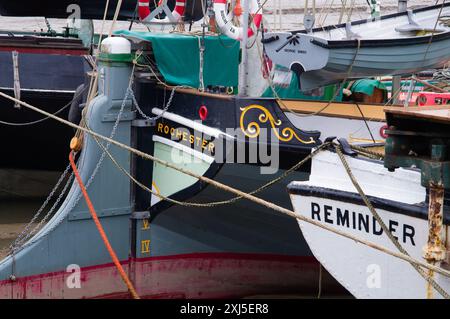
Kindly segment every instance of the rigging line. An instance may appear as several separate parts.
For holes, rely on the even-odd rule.
[[[200,203],[181,202],[162,195],[152,190],[146,186],[141,183],[136,179],[120,165],[110,153],[104,147],[98,140],[95,136],[94,139],[97,143],[107,154],[111,160],[116,166],[120,170],[132,180],[133,182],[146,191],[158,197],[162,200],[165,200],[173,204],[190,207],[212,207],[216,206],[220,204],[230,204],[243,197],[239,196],[228,200],[220,202]],[[448,294],[435,282],[433,278],[428,276],[423,278],[428,281],[435,289],[445,297],[448,298]],[[311,158],[324,148],[329,146],[331,142],[327,143],[323,143],[320,147],[315,149],[310,155]],[[319,280],[319,289],[317,298],[320,298],[321,294],[322,278],[322,270],[320,267]],[[247,194],[252,195],[264,189],[264,186],[260,188]],[[402,251],[402,247],[400,246],[399,250],[405,254],[408,255],[407,251]],[[417,266],[413,264],[418,271],[423,271]],[[267,185],[275,183],[275,180],[266,184]],[[282,179],[281,178],[277,178],[276,180]],[[376,210],[374,215],[377,215]],[[302,160],[303,163],[306,159]],[[364,197],[366,195],[363,193]]]
[[[112,35],[113,30],[119,14],[120,12],[123,0],[118,0],[117,7],[116,5],[116,10],[113,18],[109,33],[110,38]]]
[[[130,74],[129,86],[125,95],[120,109],[113,127],[109,136],[110,140],[114,137],[126,103],[129,93],[133,78],[134,66],[131,75]],[[65,220],[65,216],[70,213],[78,203],[82,196],[81,194],[78,194],[74,201],[69,204],[69,208],[66,210],[66,214],[60,220],[55,223],[48,229],[44,232],[43,236],[47,235],[60,224]],[[98,172],[103,162],[106,153],[102,153],[99,159],[86,184],[86,188],[89,188]],[[52,207],[47,213],[44,217],[35,228],[33,231],[43,223],[52,214],[52,210],[56,208],[60,199],[63,195],[64,189],[70,185],[72,185],[68,180],[65,186],[54,205]],[[21,250],[33,244],[40,238],[38,233],[32,238],[28,241],[24,243],[22,243],[20,247],[17,247],[17,250]],[[12,258],[13,262],[13,273],[14,275],[15,255],[16,249],[13,249],[11,253]],[[107,143],[106,147],[107,149],[110,147],[110,143]],[[46,204],[44,203],[40,210],[44,209]],[[55,192],[58,187],[55,185],[53,193]],[[46,201],[51,199],[48,198],[54,195],[49,195]],[[71,174],[71,178],[74,176]],[[70,164],[68,166],[70,169]],[[41,213],[36,213],[37,215]],[[0,260],[0,265],[2,262]],[[64,121],[66,120],[60,119]],[[79,127],[80,125],[76,126]]]
[[[46,115],[61,123],[74,128],[79,129],[85,133],[103,140],[110,144],[117,146],[135,155],[150,161],[156,162],[164,166],[178,171],[209,184],[217,188],[240,196],[267,208],[311,224],[328,231],[350,239],[403,260],[434,271],[447,277],[450,277],[450,272],[440,267],[422,262],[404,254],[393,251],[383,247],[334,228],[302,215],[298,215],[294,211],[287,209],[265,200],[246,193],[207,177],[197,174],[186,169],[165,161],[127,145],[71,122],[53,115],[47,112],[25,102],[19,100],[0,91],[0,95],[36,112]]]
[[[329,0],[325,0],[324,5],[320,8],[319,13],[317,16],[317,21],[319,24],[321,20],[322,20],[325,8],[327,8],[327,5]]]
[[[90,77],[89,89],[87,97],[86,105],[85,109],[87,109],[88,108],[90,103],[93,98],[97,93],[98,73],[98,71],[96,61],[94,58],[92,58],[93,66]],[[82,123],[84,123],[84,118],[82,115]],[[100,51],[101,47],[100,49],[101,44],[100,43],[98,48]]]
[[[214,207],[233,203],[243,198],[242,196],[236,196],[226,200],[220,201],[202,203],[188,202],[184,202],[173,199],[169,197],[164,196],[154,191],[143,184],[139,181],[117,162],[110,152],[101,144],[98,138],[94,137],[94,139],[98,145],[106,154],[119,170],[123,172],[128,178],[145,191],[160,198],[161,200],[165,200],[173,204],[190,207]],[[330,141],[319,146],[306,157],[274,179],[248,193],[249,195],[254,195],[272,186],[282,180],[288,176],[292,173],[296,171],[317,154],[331,144]]]
[[[361,115],[364,122],[370,135],[373,142],[376,143],[376,142],[370,128],[364,115],[358,103],[356,101],[355,104],[356,105],[358,110]]]
[[[442,4],[439,11],[438,16],[434,25],[434,27],[430,37],[422,63],[422,67],[425,63],[425,62],[429,49],[431,46],[435,32],[443,10],[446,0],[443,0]]]
[[[355,3],[356,0],[352,0],[351,5],[350,3],[350,7],[347,17],[347,22],[350,22],[353,12],[353,10]]]
[[[322,32],[327,32],[330,37],[331,35],[330,36],[331,30],[331,28],[335,28],[333,29],[343,34],[345,34],[344,30],[340,27],[337,26],[342,24],[342,22],[340,22],[329,25],[329,29],[327,30],[324,28],[327,27],[323,25],[328,15],[328,11],[325,17],[321,23],[319,21],[319,26],[318,24],[317,28],[322,30]],[[334,2],[334,0],[332,0],[332,3],[329,8],[329,9],[333,10],[332,5]],[[360,12],[359,14],[360,18],[362,18]],[[342,0],[341,1],[341,5],[343,2],[343,0]],[[345,1],[347,0],[344,0]]]
[[[134,23],[137,19],[139,4],[139,2],[137,2],[136,5],[136,7],[134,11],[133,16],[130,22],[129,29],[127,30],[131,31]]]
[[[260,28],[257,28],[255,33],[253,42],[249,45],[251,46],[246,45],[246,49],[250,49],[254,47],[255,43],[259,40],[258,37],[258,36],[260,32]]]
[[[332,8],[334,4],[334,1],[336,0],[332,0],[324,15],[322,18],[319,18],[319,23],[320,27],[324,28],[323,27],[323,26],[330,12],[331,10],[332,12]]]
[[[43,118],[35,121],[20,123],[9,122],[1,120],[0,119],[0,124],[4,125],[13,126],[25,126],[34,125],[45,121],[49,119],[49,117],[45,117]],[[87,87],[84,87],[83,90],[74,95],[73,99],[57,111],[51,114],[56,115],[57,115],[62,112],[66,109],[80,96],[87,90]]]
[[[253,15],[259,14],[258,13],[262,10],[263,10],[264,5],[269,1],[267,0],[266,0],[260,5],[259,6],[257,10]]]
[[[371,202],[362,189],[360,185],[356,179],[342,151],[342,145],[336,145],[335,148],[336,152],[344,167],[348,176],[364,203],[390,240],[398,250],[400,252],[405,255],[410,256],[408,252],[403,247],[395,237],[385,223],[373,206]],[[420,267],[413,263],[410,265],[428,282],[446,299],[450,299],[450,295],[430,276],[427,275]]]
[[[342,5],[339,18],[338,23],[339,24],[343,23],[342,22],[343,16],[344,16],[344,12],[346,12],[346,6],[347,0],[341,0],[341,5]]]
[[[99,35],[98,48],[100,49],[102,39],[104,30],[104,25],[106,20],[107,14],[109,7],[109,1],[111,0],[107,0],[105,7],[104,13],[101,26],[101,30]]]
[[[403,80],[403,84],[401,84],[399,88],[394,92],[392,92],[391,97],[382,105],[380,105],[381,108],[381,106],[385,107],[390,104],[392,103],[390,102],[398,97],[398,96],[406,86],[406,84]],[[367,120],[370,122],[374,121],[379,122],[386,122],[378,119],[370,118]],[[361,125],[357,130],[353,131],[353,133],[357,132],[362,129],[364,125],[362,123]]]
[[[341,90],[344,83],[347,81],[351,74],[354,64],[359,53],[360,47],[360,43],[361,45],[360,39],[356,39],[357,43],[357,48],[354,56],[350,65],[348,69],[345,77],[340,83],[333,95],[331,99],[327,103],[327,104],[317,111],[307,114],[301,114],[297,113],[285,104],[279,96],[274,87],[270,77],[268,77],[269,84],[274,95],[278,102],[292,114],[301,117],[307,117],[314,116],[318,115],[328,108],[336,98]],[[260,56],[262,59],[261,51]],[[297,81],[300,81],[299,77]]]

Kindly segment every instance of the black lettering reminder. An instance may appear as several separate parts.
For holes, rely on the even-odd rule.
[[[377,236],[381,236],[383,233],[383,229],[374,216],[369,213],[364,213],[347,209],[339,208],[340,207],[335,208],[331,205],[321,204],[315,202],[311,202],[311,218],[315,220],[322,221],[329,224],[335,224],[335,225]],[[402,224],[398,221],[389,219],[386,222],[388,229],[396,239],[401,238],[402,242],[415,246],[415,242],[414,237],[416,232],[413,226],[406,224]]]

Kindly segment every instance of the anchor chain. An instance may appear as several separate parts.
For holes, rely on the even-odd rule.
[[[111,141],[115,135],[127,101],[131,91],[132,79],[134,76],[134,68],[132,69],[129,84],[115,122],[111,131],[110,137]],[[66,176],[72,165],[69,164],[52,191],[42,206],[32,219],[25,228],[29,229],[31,224],[37,219],[50,200],[54,193]],[[13,245],[14,249],[11,249],[10,253],[14,259],[14,254],[37,241],[32,239],[29,242],[24,242],[32,236],[30,235],[23,239],[16,240],[18,245]],[[105,151],[103,151],[93,171],[85,185],[86,189],[91,185],[103,162],[106,156]],[[83,195],[80,193],[67,210],[66,216],[72,211],[81,199]],[[63,193],[61,193],[58,198],[57,202],[52,207],[46,216],[48,218],[53,212],[60,200],[62,199]],[[61,217],[61,220],[53,225],[48,231],[47,234],[61,224],[66,219]],[[71,183],[73,177],[72,173],[63,190],[66,190]],[[107,151],[112,143],[108,142],[104,147]],[[22,233],[27,232],[25,230],[18,236],[23,237]],[[52,114],[49,114],[48,117],[56,117]],[[86,122],[86,126],[90,132],[90,129]],[[42,220],[40,224],[43,224]]]
[[[18,246],[29,238],[34,230],[40,225],[36,226],[30,233],[29,231],[32,226],[43,211],[49,203],[59,188],[62,182],[66,179],[68,172],[70,169],[70,165],[68,165],[65,170],[61,175],[59,179],[47,197],[44,202],[35,214],[15,240],[9,247],[10,253],[16,250]],[[65,192],[66,188],[70,181],[68,181],[61,192],[52,208],[48,211],[47,215],[51,215]]]
[[[162,110],[161,114],[157,115],[153,117],[148,116],[140,107],[132,90],[130,90],[130,94],[134,105],[139,114],[144,118],[154,124],[156,120],[157,120],[163,117],[164,113],[168,110],[172,103],[177,88],[182,88],[185,86],[174,86],[171,91],[168,101],[165,104]]]
[[[171,198],[160,194],[147,187],[147,186],[140,182],[134,177],[124,168],[117,162],[109,151],[104,149],[102,145],[98,142],[99,147],[103,148],[106,153],[110,159],[120,171],[121,171],[131,180],[137,185],[144,190],[158,197],[162,200],[165,200],[173,204],[189,207],[214,207],[233,203],[243,198],[243,196],[237,196],[223,201],[219,201],[204,203],[200,203],[186,202],[175,200]],[[282,180],[288,176],[295,171],[296,171],[308,161],[310,160],[317,154],[324,149],[328,147],[332,143],[328,142],[321,145],[313,151],[306,157],[293,166],[287,170],[281,175],[258,188],[248,193],[249,195],[253,195],[258,193],[264,190]],[[94,138],[96,141],[98,140]]]

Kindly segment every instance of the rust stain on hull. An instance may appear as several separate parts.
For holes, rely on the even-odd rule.
[[[429,231],[427,244],[424,248],[424,252],[423,257],[429,264],[434,265],[439,264],[446,259],[446,248],[444,244],[443,229],[443,215],[444,193],[444,188],[440,185],[433,185],[428,189],[430,190],[429,197],[429,204],[428,217]],[[426,295],[428,299],[433,299],[433,288],[430,282],[427,282]],[[428,276],[432,279],[434,279],[434,271],[428,270]]]
[[[427,245],[424,249],[424,253],[423,257],[430,263],[440,262],[445,260],[445,247],[443,241],[443,212],[444,190],[442,187],[430,187],[428,219],[429,227],[429,232]]]

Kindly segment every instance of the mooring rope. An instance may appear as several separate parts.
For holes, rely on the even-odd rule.
[[[44,117],[44,118],[33,121],[20,123],[10,122],[0,120],[0,124],[10,126],[28,126],[37,124],[45,121],[49,119],[49,117]],[[69,107],[72,106],[70,105],[88,89],[85,86],[82,90],[75,94],[71,101],[62,107],[57,111],[51,114],[55,115],[58,115]]]
[[[42,225],[53,213],[65,192],[71,184],[72,174],[67,181],[56,201],[40,222],[25,237],[21,233],[13,245],[9,247],[14,261],[15,252],[28,246],[35,242],[32,240],[25,242],[34,233],[39,230]],[[110,134],[109,138],[113,139],[115,135],[127,101],[132,91],[131,88],[133,81],[133,71],[131,73],[127,89],[117,116]],[[43,204],[32,219],[24,229],[29,229],[51,199],[65,177],[61,176],[59,180]],[[100,157],[95,167],[86,184],[86,188],[89,188],[100,168],[106,155],[104,151],[100,156]],[[83,194],[79,194],[79,196],[73,201],[71,207],[66,211],[69,212],[74,208],[81,198]],[[66,175],[71,168],[70,162],[63,175]],[[52,230],[65,219],[62,219],[49,230]],[[108,142],[104,149],[108,150],[111,144]]]
[[[121,166],[104,146],[94,137],[98,145],[104,150],[115,166],[137,185],[146,191],[162,199],[177,205],[191,207],[212,207],[220,205],[232,203],[244,197],[238,196],[229,200],[217,202],[203,203],[181,202],[155,192],[140,182]],[[348,164],[343,156],[340,146],[335,145],[336,151],[343,162],[344,167],[349,175],[350,179],[357,185],[358,185],[357,190],[367,206],[388,236],[397,248],[404,254],[409,256],[409,255],[398,242],[394,237],[381,218],[373,207],[365,194],[362,190],[354,177]],[[272,185],[286,177],[290,173],[296,170],[318,153],[329,146],[332,142],[327,142],[315,149],[311,154],[287,171],[282,175],[248,194],[253,195]],[[440,285],[431,277],[425,274],[423,270],[413,263],[410,264],[422,275],[422,277],[426,280],[446,299],[450,299],[450,297]],[[319,287],[318,297],[319,299],[322,291]],[[321,270],[320,268],[319,286],[321,282]],[[356,147],[360,150],[364,150],[364,147]]]
[[[356,145],[350,145],[351,148],[360,154],[366,156],[366,157],[370,157],[374,159],[382,159],[386,156],[383,153],[377,152],[368,148],[371,146],[367,147],[364,147]],[[382,145],[384,144],[380,144],[380,146]]]
[[[381,246],[329,226],[307,217],[297,214],[293,211],[279,206],[275,204],[249,194],[204,176],[199,175],[188,170],[177,166],[115,140],[104,136],[100,134],[53,115],[32,105],[16,99],[0,91],[0,96],[4,97],[18,103],[27,108],[48,116],[61,123],[74,128],[79,129],[89,135],[94,136],[107,142],[115,145],[142,158],[156,162],[166,167],[171,168],[209,184],[217,188],[237,195],[254,202],[262,206],[314,225],[318,227],[368,246],[385,253],[421,267],[435,271],[435,272],[450,278],[450,272],[437,266],[428,264],[404,254],[393,251]]]
[[[189,207],[214,207],[233,203],[243,198],[242,196],[237,196],[227,200],[204,203],[200,203],[186,202],[176,200],[169,197],[164,196],[154,191],[145,185],[140,182],[118,163],[109,151],[105,149],[105,148],[95,136],[94,139],[97,143],[99,147],[103,149],[106,153],[115,166],[127,176],[131,180],[137,185],[144,190],[158,197],[162,200],[165,200],[173,204]],[[314,150],[306,157],[290,168],[284,172],[278,177],[270,181],[258,188],[247,194],[254,195],[266,189],[282,180],[288,176],[292,173],[296,171],[307,162],[313,158],[316,154],[323,150],[327,147],[331,145],[331,142],[328,142],[321,145]]]
[[[87,192],[86,188],[79,173],[76,165],[74,159],[74,152],[70,151],[69,158],[70,164],[73,170],[74,174],[82,193],[87,205],[88,209],[105,246],[113,261],[122,279],[126,285],[130,293],[134,299],[140,299],[140,298],[128,276],[125,272],[114,250],[111,245],[102,225],[100,222],[94,207]]]
[[[340,145],[336,145],[335,148],[336,152],[342,163],[352,183],[364,202],[367,207],[379,224],[390,240],[401,253],[405,255],[409,256],[409,254],[401,245],[386,225],[373,206],[367,196],[364,192],[353,174],[351,169],[343,153]],[[450,295],[431,277],[427,275],[424,271],[415,264],[411,263],[414,269],[428,282],[446,299],[450,299]]]

